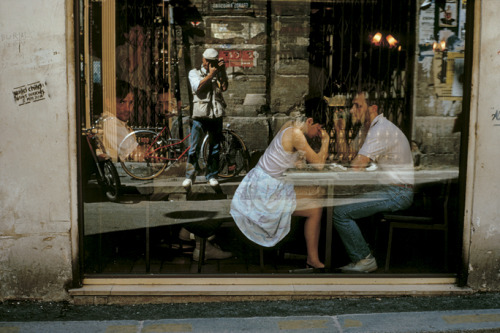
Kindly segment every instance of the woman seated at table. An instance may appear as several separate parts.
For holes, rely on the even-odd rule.
[[[231,204],[231,213],[238,227],[247,238],[261,246],[270,247],[275,245],[287,235],[290,230],[291,215],[306,217],[304,229],[307,251],[307,259],[306,266],[312,268],[324,268],[324,264],[320,260],[318,254],[318,246],[320,233],[322,209],[321,205],[311,205],[310,191],[299,187],[295,188],[293,184],[285,181],[282,175],[288,168],[294,168],[304,159],[318,169],[322,169],[328,154],[329,135],[322,127],[322,121],[306,116],[286,123],[277,134],[256,165],[244,178],[237,189]],[[321,148],[317,154],[308,143],[307,138],[321,137]],[[305,202],[301,202],[300,198],[305,198]],[[307,115],[311,110],[306,110]]]

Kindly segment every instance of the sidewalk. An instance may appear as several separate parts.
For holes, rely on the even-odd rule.
[[[104,332],[108,333],[149,332],[298,332],[385,332],[500,332],[500,293],[489,293],[458,296],[410,297],[378,298],[337,298],[328,300],[285,301],[263,302],[240,302],[165,304],[78,306],[67,303],[16,302],[12,301],[0,303],[0,333],[20,333]]]
[[[198,332],[203,333],[240,332],[313,332],[317,333],[352,332],[382,332],[386,333],[393,332],[500,332],[500,309],[494,310],[475,310],[389,313],[340,315],[336,316],[310,316],[234,318],[170,319],[136,321],[126,320],[114,321],[24,322],[0,323],[0,333],[34,333],[101,332],[105,333],[160,332]]]

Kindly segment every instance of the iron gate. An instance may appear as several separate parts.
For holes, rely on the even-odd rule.
[[[412,58],[415,40],[415,0],[333,0],[321,2],[311,2],[310,63],[310,94],[312,98],[321,98],[325,103],[320,103],[317,111],[327,114],[327,128],[332,136],[330,151],[336,160],[342,162],[350,161],[355,155],[361,143],[356,141],[359,129],[351,124],[349,115],[350,101],[357,90],[367,90],[374,94],[385,116],[403,130],[407,136],[411,138],[411,111],[410,90],[412,79]]]

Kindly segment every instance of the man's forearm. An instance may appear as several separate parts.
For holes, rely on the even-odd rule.
[[[356,171],[362,170],[366,168],[369,164],[371,160],[367,156],[361,155],[358,154],[351,163],[351,167]]]

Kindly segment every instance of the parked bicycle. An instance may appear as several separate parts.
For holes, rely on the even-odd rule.
[[[222,130],[223,138],[220,143],[219,158],[219,167],[218,176],[224,178],[229,178],[237,176],[243,171],[248,173],[250,165],[250,157],[246,146],[243,140],[235,131],[230,128],[230,124],[227,124],[226,128]],[[201,148],[203,159],[203,164],[208,160],[209,152],[209,137],[207,134],[203,141]]]
[[[168,126],[165,126],[158,131],[148,129],[142,130],[137,130],[130,133],[124,138],[118,150],[120,155],[122,144],[131,138],[135,138],[138,144],[138,153],[131,154],[124,159],[120,159],[121,166],[126,173],[134,178],[142,180],[149,180],[158,176],[163,172],[169,169],[180,161],[186,161],[190,146],[186,144],[190,134],[181,139],[173,138],[172,134]],[[234,177],[244,170],[248,172],[249,166],[249,155],[246,146],[240,136],[231,129],[229,125],[226,129],[223,129],[223,138],[220,149],[220,161],[219,176],[225,178]],[[199,166],[204,169],[209,152],[209,138],[206,134],[201,147],[200,161]]]
[[[113,202],[117,202],[119,198],[121,183],[117,170],[110,157],[107,153],[103,143],[100,137],[102,136],[102,129],[99,129],[97,125],[85,130],[85,134],[86,140],[90,149],[91,155],[96,166],[96,180],[99,185],[108,199]]]

